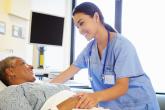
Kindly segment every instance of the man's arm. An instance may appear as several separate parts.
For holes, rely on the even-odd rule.
[[[60,110],[71,110],[76,107],[77,102],[78,104],[79,98],[79,97],[74,96],[76,97],[72,97],[68,99],[57,105],[57,108]]]

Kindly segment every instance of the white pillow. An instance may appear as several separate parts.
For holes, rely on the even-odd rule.
[[[6,88],[8,87],[0,80],[0,91],[1,91]]]

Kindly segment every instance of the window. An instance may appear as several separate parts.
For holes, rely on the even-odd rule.
[[[93,1],[85,0],[77,0],[76,3],[77,3],[76,5],[80,4],[80,3],[88,1],[91,2],[95,3],[100,9],[101,10],[104,17],[105,23],[106,23],[112,26],[113,27],[114,27],[115,11],[115,0],[103,0],[105,1],[97,0],[91,0]],[[88,43],[86,39],[80,34],[77,28],[75,30],[75,51],[74,55],[76,59],[79,54],[87,44]],[[81,70],[78,74],[75,75],[74,80],[75,80],[79,82],[89,84],[88,75],[88,70],[86,69]]]
[[[153,85],[156,92],[160,92],[165,93],[165,86],[164,88],[165,80],[165,76],[164,78],[165,70],[164,68],[165,64],[165,47],[165,42],[164,44],[165,39],[165,35],[164,31],[165,21],[164,23],[165,17],[165,13],[162,11],[165,10],[163,0],[123,0],[123,4],[122,29],[122,34],[126,37],[133,43],[136,48],[142,65],[144,70],[151,80]]]

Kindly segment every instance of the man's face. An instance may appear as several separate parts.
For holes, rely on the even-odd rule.
[[[20,59],[16,59],[15,64],[12,66],[13,70],[14,75],[15,73],[15,78],[18,80],[25,82],[31,82],[35,81],[35,77],[33,71],[33,67],[30,65],[26,64],[24,60]]]

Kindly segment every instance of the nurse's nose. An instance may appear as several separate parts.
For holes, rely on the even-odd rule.
[[[80,35],[81,33],[83,35],[84,34],[84,30],[81,28],[79,28]]]
[[[83,34],[82,28],[80,26],[78,29],[80,34]]]

